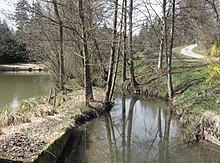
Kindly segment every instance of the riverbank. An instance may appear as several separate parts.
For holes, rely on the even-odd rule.
[[[85,121],[100,115],[102,112],[109,111],[110,107],[105,109],[102,104],[102,99],[104,95],[102,90],[94,90],[94,95],[95,101],[91,103],[91,107],[84,107],[84,95],[83,90],[78,90],[71,93],[65,94],[67,95],[59,94],[57,97],[55,103],[48,103],[48,100],[44,98],[32,99],[25,100],[20,103],[19,107],[15,110],[8,110],[1,113],[0,124],[0,131],[1,129],[0,138],[0,160],[8,160],[32,162],[37,159],[39,154],[45,153],[45,151],[49,151],[49,149],[57,140],[65,135],[69,129],[72,129],[76,127],[80,124],[85,122]],[[61,148],[59,152],[62,152]]]
[[[203,114],[207,111],[211,111],[216,113],[220,113],[220,94],[217,94],[220,90],[218,86],[216,85],[209,86],[206,82],[207,78],[207,70],[208,62],[204,60],[200,59],[195,59],[181,54],[181,50],[183,47],[178,48],[174,49],[173,62],[173,85],[175,94],[174,98],[172,102],[173,106],[173,112],[179,120],[181,126],[185,128],[184,131],[184,140],[188,142],[193,142],[198,140],[198,127]],[[145,55],[141,54],[135,62],[135,67],[136,79],[139,84],[140,93],[152,95],[160,98],[167,99],[167,90],[166,69],[161,71],[157,70],[157,53],[149,55]],[[165,65],[167,63],[162,63]]]
[[[1,64],[0,67],[0,71],[4,71],[2,72],[9,71],[15,71],[13,72],[20,71],[41,71],[45,70],[45,66],[43,64],[33,63],[15,63],[13,64]]]

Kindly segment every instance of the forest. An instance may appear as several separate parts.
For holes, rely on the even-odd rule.
[[[13,55],[23,57],[22,60],[28,57],[31,60],[44,63],[49,69],[56,79],[59,89],[63,90],[66,82],[72,78],[76,78],[78,83],[85,88],[85,95],[87,103],[93,98],[92,85],[106,86],[106,94],[105,101],[111,101],[116,78],[120,78],[124,84],[129,78],[127,85],[131,86],[134,91],[138,91],[138,83],[136,79],[135,69],[136,61],[140,53],[146,58],[150,56],[157,58],[155,63],[150,63],[152,69],[156,69],[161,73],[167,75],[167,94],[169,99],[172,99],[175,93],[173,86],[172,77],[173,48],[194,43],[197,43],[200,50],[206,54],[211,54],[211,47],[215,46],[212,50],[216,57],[219,53],[219,12],[220,2],[217,0],[175,0],[169,1],[165,0],[161,1],[145,0],[134,1],[132,0],[104,0],[92,1],[94,0],[62,1],[55,0],[49,1],[36,1],[32,3],[26,0],[19,0],[16,5],[16,11],[14,17],[17,25],[17,29],[14,33],[7,29],[6,23],[2,24],[6,29],[10,35],[10,39],[15,38],[15,48],[19,49],[19,55],[13,52]],[[211,78],[218,78],[218,71],[211,71]],[[218,68],[218,65],[213,63],[211,67]]]
[[[0,45],[1,43],[0,50],[0,64],[12,63],[27,62],[28,55],[28,52],[24,43],[20,42],[16,37],[16,33],[12,30],[9,27],[6,21],[4,20],[2,21],[0,21]]]

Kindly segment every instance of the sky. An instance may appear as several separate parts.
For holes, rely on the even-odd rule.
[[[5,19],[9,25],[9,27],[10,25],[13,29],[15,25],[14,23],[15,22],[10,19],[13,17],[13,13],[15,12],[15,4],[17,0],[0,0],[0,19],[3,20]]]
[[[0,19],[2,20],[6,19],[8,24],[13,28],[17,28],[15,26],[15,22],[12,20],[11,19],[13,16],[14,11],[15,13],[15,8],[17,1],[18,0],[0,0]],[[159,15],[161,11],[161,7],[157,4],[161,4],[161,0],[136,0],[133,2],[135,2],[138,7],[138,8],[142,10],[142,12],[138,11],[135,13],[133,13],[137,15],[138,16],[134,16],[134,22],[136,22],[137,26],[140,27],[145,21],[146,23],[146,18],[143,11],[146,10],[144,5],[143,2],[143,1],[147,2],[151,2],[153,5],[153,6],[158,13]],[[137,30],[137,31],[141,30],[137,28],[134,32]],[[34,0],[30,0],[28,1],[32,1]],[[145,12],[146,14],[146,11]]]

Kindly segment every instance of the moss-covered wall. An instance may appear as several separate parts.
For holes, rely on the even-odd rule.
[[[60,136],[53,142],[46,147],[45,148],[42,153],[38,156],[36,160],[30,162],[39,163],[55,163],[65,147],[66,143],[68,140],[71,134],[71,132],[75,132],[74,131],[74,129],[72,129],[73,131],[70,131],[70,130],[66,132],[60,134]]]

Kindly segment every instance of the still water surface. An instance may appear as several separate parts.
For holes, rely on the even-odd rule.
[[[0,109],[4,107],[5,105],[9,105],[13,107],[14,109],[18,104],[19,100],[24,99],[30,98],[36,96],[44,95],[48,94],[49,90],[54,87],[54,85],[50,78],[50,76],[42,72],[27,72],[25,73],[0,73]]]
[[[147,99],[140,99],[136,97],[132,97],[121,95],[117,95],[116,100],[116,104],[112,110],[111,113],[94,120],[82,126],[78,136],[75,135],[70,138],[64,151],[62,156],[59,158],[58,162],[69,163],[73,162],[76,163],[155,163],[153,162],[162,163],[215,163],[220,162],[220,153],[217,147],[204,142],[196,145],[187,145],[182,142],[180,134],[181,133],[176,121],[171,116],[169,109],[166,104],[157,100]]]

